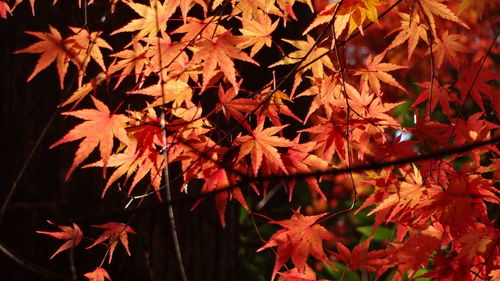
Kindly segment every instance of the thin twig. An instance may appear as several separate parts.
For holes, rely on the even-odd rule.
[[[334,27],[332,27],[333,39],[333,43],[336,56],[339,66],[339,71],[341,76],[342,84],[342,91],[346,104],[346,119],[345,123],[346,127],[346,132],[347,144],[346,142],[347,150],[347,166],[348,168],[352,166],[352,159],[353,161],[352,152],[351,140],[350,127],[350,115],[351,107],[349,103],[349,100],[346,89],[346,85],[344,71],[345,70],[339,52],[337,44],[337,38]],[[357,192],[355,183],[353,177],[352,172],[349,172],[352,188],[352,204],[350,209],[353,209],[355,205],[357,197]],[[343,2],[343,0],[341,0],[338,4],[333,14],[333,18],[335,18],[339,8]]]
[[[39,266],[20,256],[19,254],[15,253],[10,249],[0,240],[0,251],[10,259],[25,268],[33,272],[50,280],[72,281],[72,279],[66,276],[64,276]]]
[[[188,281],[183,263],[182,257],[176,226],[174,210],[172,205],[168,205],[167,210],[172,241],[176,260],[180,276],[182,281]],[[168,153],[167,149],[162,149],[163,162],[164,162],[163,174],[165,182],[165,195],[167,201],[172,199],[169,176]],[[160,39],[157,35],[157,40],[160,72],[158,73],[160,82],[162,103],[165,104],[166,98],[165,96],[164,81],[162,73],[163,65]],[[166,122],[165,117],[165,111],[164,107],[161,107],[161,122],[163,143],[167,145],[167,135],[165,126]],[[155,14],[156,26],[158,30],[160,26],[158,16],[158,0],[155,0],[154,6],[155,8]],[[176,58],[173,58],[170,63],[174,62]],[[181,51],[177,54],[180,55]]]

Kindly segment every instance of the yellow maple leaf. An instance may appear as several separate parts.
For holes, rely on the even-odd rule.
[[[314,77],[323,77],[325,67],[331,70],[334,70],[334,67],[329,57],[327,56],[322,56],[325,52],[328,52],[328,49],[324,47],[313,47],[315,44],[315,40],[311,36],[307,35],[307,41],[299,40],[290,40],[284,39],[282,40],[292,45],[299,50],[293,52],[289,54],[279,61],[269,66],[274,68],[275,66],[299,63],[301,67],[307,65],[309,65],[300,71],[302,73],[310,69],[312,72]],[[308,53],[312,48],[312,51],[308,54]],[[306,58],[306,53],[308,56]],[[321,55],[322,57],[318,59]]]

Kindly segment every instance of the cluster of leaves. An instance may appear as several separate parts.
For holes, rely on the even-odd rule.
[[[129,226],[125,224],[113,222],[109,222],[101,225],[92,225],[92,227],[103,229],[106,230],[89,246],[85,249],[89,249],[99,244],[105,245],[108,249],[105,255],[109,255],[109,263],[111,263],[114,251],[119,241],[123,246],[130,257],[131,254],[128,245],[128,233],[136,234],[136,232]],[[56,251],[50,258],[51,259],[61,252],[76,247],[81,241],[83,237],[83,233],[77,224],[73,223],[72,226],[56,226],[62,231],[56,232],[37,231],[37,233],[48,235],[58,239],[67,240]],[[92,280],[104,280],[103,277],[111,280],[106,270],[101,267],[104,260],[93,272],[86,273],[85,276]],[[48,221],[49,224],[56,225],[50,221]],[[105,241],[109,241],[106,245]]]
[[[292,201],[297,177],[304,178],[314,198],[329,200],[334,196],[332,179],[327,172],[364,163],[378,163],[494,139],[498,134],[500,103],[498,90],[497,33],[493,24],[499,1],[471,1],[417,0],[409,1],[341,0],[325,5],[321,1],[217,0],[208,2],[201,0],[111,1],[109,8],[112,14],[116,5],[128,6],[136,15],[125,25],[109,34],[86,28],[69,27],[71,34],[65,37],[53,26],[47,32],[26,32],[41,40],[15,53],[41,54],[28,82],[55,60],[61,88],[66,87],[65,76],[71,63],[78,71],[78,87],[58,106],[69,108],[65,114],[82,120],[51,147],[81,139],[67,178],[99,147],[99,159],[82,167],[102,167],[103,176],[107,179],[102,195],[121,181],[128,186],[128,194],[155,194],[162,200],[159,191],[168,188],[170,182],[183,182],[182,191],[194,193],[187,187],[196,180],[204,180],[200,193],[213,194],[221,225],[225,224],[225,210],[229,200],[235,199],[248,210],[252,211],[240,188],[249,186],[256,195],[266,196],[269,186],[279,182]],[[494,208],[498,208],[499,151],[493,143],[468,153],[456,153],[445,158],[367,171],[345,183],[355,196],[368,196],[355,212],[368,208],[375,219],[372,235],[351,250],[318,222],[325,214],[306,216],[296,210],[290,219],[270,222],[282,226],[259,251],[278,246],[272,280],[279,274],[281,280],[316,280],[316,273],[308,264],[309,255],[332,267],[335,259],[350,269],[372,272],[376,279],[392,270],[392,279],[413,278],[421,267],[430,269],[422,276],[445,280],[496,280],[500,275],[500,253]],[[91,247],[109,238],[109,261],[119,238],[126,247],[127,226],[109,223],[98,227],[109,229]],[[396,237],[379,250],[369,250],[373,233],[382,224],[396,225]],[[54,255],[77,244],[83,235],[75,225],[51,236],[68,240]],[[125,47],[110,46],[104,39],[123,33],[131,34]],[[181,166],[181,176],[162,182],[169,165]],[[282,38],[283,30],[298,22],[304,27],[291,38]],[[110,278],[101,266],[85,276],[92,280]],[[112,109],[102,101],[105,95],[115,95],[123,101]],[[281,54],[271,64],[259,55],[272,49]],[[257,69],[262,79],[257,87],[248,82]],[[5,18],[12,10],[1,0],[0,15]],[[92,100],[93,108],[76,109],[82,100]],[[138,191],[137,184],[149,174],[149,181],[144,190]],[[323,240],[335,241],[328,257]],[[125,103],[133,95],[143,99],[129,106]],[[299,15],[316,14],[312,22],[306,22]],[[283,78],[274,78],[274,72],[290,70]],[[86,71],[90,63],[98,72]]]

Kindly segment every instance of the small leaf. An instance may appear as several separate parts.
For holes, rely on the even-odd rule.
[[[109,262],[111,262],[115,248],[119,241],[123,245],[129,256],[131,255],[128,246],[128,237],[127,233],[137,234],[130,226],[122,223],[110,222],[101,225],[92,225],[92,227],[100,228],[105,230],[96,240],[94,243],[86,248],[87,249],[91,248],[98,244],[102,243],[108,239],[109,244],[108,249],[109,247]]]
[[[89,281],[105,281],[106,279],[111,281],[111,279],[109,275],[105,269],[100,267],[97,267],[94,271],[84,274],[85,277],[89,279]]]
[[[49,235],[55,238],[59,239],[68,240],[64,244],[59,247],[56,251],[50,258],[51,259],[59,253],[70,248],[77,246],[80,242],[83,236],[83,234],[77,224],[73,223],[72,226],[62,226],[56,225],[50,221],[46,221],[50,224],[58,227],[63,232],[53,232],[37,231],[37,233]]]

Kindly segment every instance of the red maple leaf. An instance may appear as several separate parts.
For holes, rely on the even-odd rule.
[[[100,244],[107,240],[108,240],[109,244],[108,246],[109,250],[109,262],[111,262],[115,248],[119,241],[123,245],[129,256],[131,255],[128,245],[128,237],[127,233],[137,234],[129,225],[121,223],[109,222],[101,225],[92,225],[92,227],[100,228],[105,230],[95,241],[94,243],[86,248],[87,249],[91,248],[98,244]]]
[[[257,175],[258,171],[262,164],[263,157],[269,160],[275,168],[278,168],[287,174],[287,171],[282,161],[280,154],[276,148],[277,147],[290,147],[295,144],[287,139],[281,137],[273,136],[287,126],[275,126],[264,129],[264,120],[261,119],[251,135],[240,136],[235,139],[235,144],[240,145],[240,152],[236,161],[237,162],[250,153],[251,155],[253,171],[254,175]]]
[[[337,257],[345,263],[349,268],[353,270],[364,269],[370,271],[377,271],[377,269],[380,265],[384,264],[384,259],[382,258],[386,256],[386,250],[378,250],[369,252],[368,250],[371,239],[368,239],[355,246],[352,252],[340,242],[336,242],[338,253],[332,253]]]
[[[50,224],[56,226],[62,230],[61,232],[53,232],[37,231],[37,233],[49,235],[58,239],[68,240],[64,244],[59,247],[56,251],[50,258],[51,259],[59,253],[70,248],[77,246],[80,242],[83,236],[83,234],[79,227],[74,223],[70,226],[62,226],[56,225],[50,221],[46,221]]]
[[[270,221],[270,223],[277,224],[284,228],[273,234],[267,243],[256,251],[259,252],[265,249],[277,246],[278,248],[276,262],[273,270],[272,281],[279,270],[289,258],[291,258],[299,273],[304,273],[306,266],[306,260],[310,254],[319,260],[333,266],[325,254],[322,244],[323,240],[328,240],[334,238],[333,234],[316,222],[327,213],[311,216],[305,216],[300,213],[300,207],[294,213],[290,219],[278,221]]]

